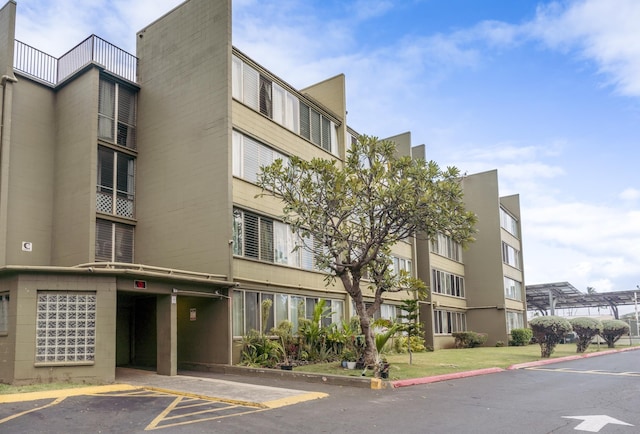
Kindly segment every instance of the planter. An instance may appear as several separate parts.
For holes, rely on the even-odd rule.
[[[382,379],[388,379],[389,377],[389,373],[387,372],[381,372],[380,374]]]
[[[349,363],[345,360],[344,359],[341,363],[342,368],[346,369],[347,367],[347,363]]]
[[[356,362],[347,362],[347,368],[352,370],[356,368]]]
[[[293,367],[293,365],[282,365],[280,366],[281,370],[283,370],[292,371]]]

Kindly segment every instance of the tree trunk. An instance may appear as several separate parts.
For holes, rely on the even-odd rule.
[[[352,280],[346,275],[339,276],[347,292],[352,298],[356,308],[356,312],[360,319],[360,324],[362,332],[365,338],[365,348],[363,356],[365,366],[374,366],[377,359],[377,353],[373,331],[371,328],[371,320],[367,312],[359,285],[359,280]]]

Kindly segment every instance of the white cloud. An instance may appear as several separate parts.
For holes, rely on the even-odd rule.
[[[619,93],[630,96],[640,96],[640,24],[640,2],[633,0],[581,0],[561,4],[557,2],[539,8],[536,19],[527,25],[531,35],[540,39],[554,49],[569,50],[577,50],[581,57],[595,63],[600,73],[604,75],[607,84],[613,85]]]
[[[628,188],[624,190],[617,196],[621,199],[625,201],[632,202],[638,201],[640,198],[640,190],[633,188]]]

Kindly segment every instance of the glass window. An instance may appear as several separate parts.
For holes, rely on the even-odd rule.
[[[241,336],[245,334],[244,321],[244,292],[240,291],[234,290],[232,294],[232,307],[233,313],[232,317],[233,323],[233,336]]]
[[[136,149],[136,123],[137,111],[136,92],[132,89],[101,78],[99,85],[98,114],[98,137],[103,140],[111,142],[132,149]]]
[[[259,331],[260,321],[260,316],[259,295],[257,292],[253,292],[245,291],[245,331],[255,330]]]
[[[505,297],[508,298],[520,301],[522,301],[522,283],[513,279],[509,278],[505,276],[504,278],[505,292]]]
[[[511,333],[514,328],[524,328],[524,317],[522,312],[507,311],[507,333]]]
[[[501,227],[503,228],[513,236],[517,237],[519,236],[518,225],[518,220],[501,207],[500,209],[500,213]]]
[[[274,329],[275,319],[275,315],[274,294],[269,294],[261,293],[261,316],[262,314],[262,303],[266,300],[271,300],[271,307],[268,312],[268,318],[261,317],[261,326],[264,331],[268,334],[273,327]]]
[[[36,345],[36,363],[84,362],[91,362],[95,360],[96,314],[96,292],[76,292],[38,291],[37,298]]]
[[[520,267],[520,252],[510,245],[502,241],[502,248],[503,262],[506,264],[519,269]]]
[[[98,154],[96,210],[100,212],[130,218],[134,218],[134,194],[135,188],[134,184],[135,176],[134,157],[120,153],[105,147],[98,147]]]
[[[113,222],[101,219],[96,219],[96,233],[95,260],[99,262],[116,262],[133,263],[133,253],[134,243],[133,226]]]
[[[285,294],[276,294],[275,299],[275,304],[276,326],[285,320],[288,320],[289,306],[289,296]]]
[[[0,333],[7,333],[9,324],[9,305],[10,297],[8,292],[0,293]]]

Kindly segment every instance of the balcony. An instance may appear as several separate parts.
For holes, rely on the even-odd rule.
[[[133,55],[94,35],[92,35],[59,58],[54,57],[35,48],[16,40],[15,44],[14,65],[15,70],[37,79],[51,86],[56,86],[88,64],[95,63],[100,65],[110,72],[124,79],[132,82],[136,81],[138,59]]]

